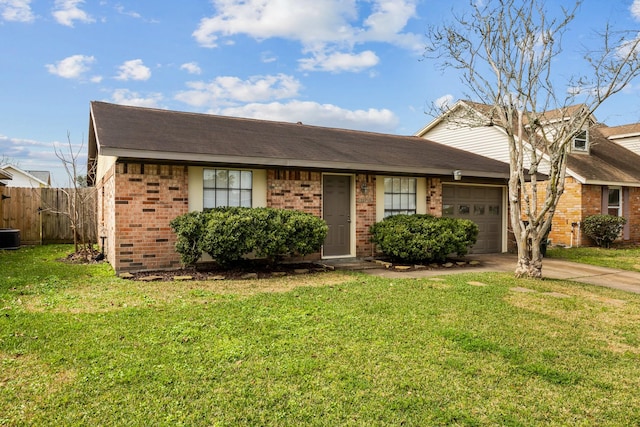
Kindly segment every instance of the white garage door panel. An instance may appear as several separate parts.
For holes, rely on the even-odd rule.
[[[476,223],[479,228],[478,242],[471,248],[470,253],[491,253],[502,252],[502,188],[498,187],[443,185],[443,216],[468,219]]]

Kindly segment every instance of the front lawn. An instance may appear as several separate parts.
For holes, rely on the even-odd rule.
[[[335,425],[513,425],[594,425],[603,426],[638,425],[640,421],[640,295],[562,281],[514,279],[511,274],[464,274],[422,279],[382,279],[358,273],[330,272],[253,281],[137,282],[115,278],[106,263],[84,266],[59,263],[70,246],[47,246],[0,253],[0,425],[97,425],[106,426],[139,425],[176,426]]]
[[[547,249],[546,257],[561,259],[598,266],[614,268],[632,271],[640,271],[640,247],[628,248],[618,248],[578,247],[570,248],[555,247]]]

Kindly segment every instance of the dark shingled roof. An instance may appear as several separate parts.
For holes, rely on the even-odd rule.
[[[89,140],[89,161],[96,161],[96,153],[128,159],[230,164],[251,166],[304,167],[332,170],[373,171],[378,172],[451,175],[453,170],[460,169],[466,177],[508,178],[509,170],[508,164],[426,140],[415,136],[402,136],[280,122],[125,106],[101,102],[91,102],[91,110]]]
[[[586,179],[586,183],[614,183],[636,185],[640,183],[640,157],[631,151],[607,139],[604,134],[610,129],[603,125],[593,127],[589,130],[590,154],[573,153],[569,155],[567,167],[578,175]]]

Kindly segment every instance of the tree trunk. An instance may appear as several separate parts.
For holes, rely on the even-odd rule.
[[[540,246],[540,237],[530,238],[527,236],[518,243],[518,259],[515,271],[515,276],[518,278],[534,278],[538,279],[542,278],[542,271],[543,257]]]

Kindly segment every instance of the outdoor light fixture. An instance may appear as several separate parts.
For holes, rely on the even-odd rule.
[[[460,170],[454,170],[453,172],[453,176],[455,181],[460,181],[462,178],[462,171]]]

